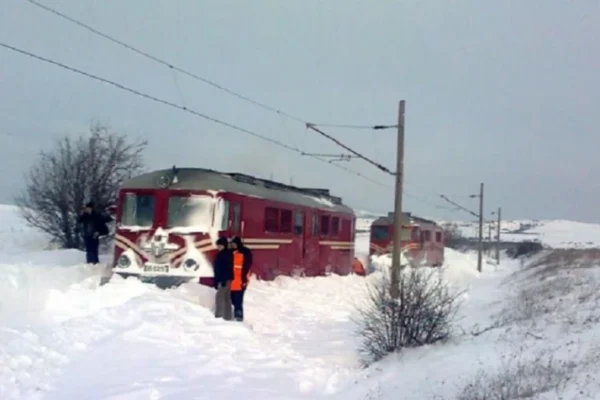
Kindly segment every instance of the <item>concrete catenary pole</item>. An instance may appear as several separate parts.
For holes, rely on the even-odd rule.
[[[496,248],[496,255],[495,253],[496,262],[499,266],[500,260],[500,242],[501,222],[501,209],[499,206],[497,213],[497,221]]]
[[[405,109],[405,100],[401,100],[399,103],[397,135],[397,161],[395,179],[395,193],[394,216],[394,226],[393,245],[392,262],[390,274],[391,278],[390,294],[392,298],[397,299],[400,294],[399,286],[401,266],[401,245],[403,216],[402,205],[403,189],[404,145],[404,131]]]
[[[483,212],[484,206],[483,208],[484,200],[484,183],[480,183],[480,193],[478,197],[480,201],[479,208],[479,226],[478,249],[478,258],[477,267],[479,272],[482,272],[482,262],[483,240],[483,220],[484,216]]]
[[[491,256],[492,242],[492,227],[493,223],[490,219],[490,221],[488,221],[488,241],[486,254],[489,256]]]

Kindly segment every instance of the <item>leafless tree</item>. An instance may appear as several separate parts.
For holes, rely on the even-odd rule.
[[[130,141],[127,136],[116,132],[101,123],[94,122],[90,125],[89,132],[75,139],[67,135],[58,140],[53,149],[41,151],[37,160],[25,177],[26,186],[21,194],[16,197],[15,201],[28,224],[49,234],[53,241],[66,248],[81,248],[82,244],[80,238],[77,220],[80,211],[87,201],[93,201],[99,211],[115,205],[118,191],[125,180],[141,172],[144,166],[142,154],[148,142],[141,140]]]
[[[389,278],[386,274],[370,285],[365,303],[360,306],[355,321],[358,326],[358,334],[362,342],[360,351],[364,364],[368,365],[404,348],[418,347],[445,341],[451,337],[456,316],[460,303],[462,292],[451,290],[444,281],[439,270],[417,269],[408,268],[400,274],[400,295],[398,299],[392,299],[389,294]]]

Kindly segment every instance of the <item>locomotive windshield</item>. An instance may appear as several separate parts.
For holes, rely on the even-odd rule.
[[[121,225],[127,227],[151,227],[153,224],[153,220],[155,204],[155,200],[154,195],[144,194],[127,193],[124,199],[121,220]]]
[[[193,228],[199,231],[205,232],[209,231],[212,225],[215,201],[212,196],[202,195],[180,196],[176,195],[169,198],[168,209],[168,219],[167,224],[169,228],[175,228],[180,227]]]

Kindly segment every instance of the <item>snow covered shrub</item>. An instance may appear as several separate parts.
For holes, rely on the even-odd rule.
[[[396,300],[389,295],[390,279],[387,273],[383,272],[369,283],[367,299],[360,306],[355,321],[358,326],[358,334],[362,343],[359,350],[365,366],[382,359],[390,353],[398,352],[404,348],[418,347],[444,341],[451,336],[453,323],[459,306],[458,299],[461,293],[452,293],[442,278],[440,270],[425,268],[406,268],[401,272],[399,281],[400,295]]]
[[[109,207],[115,205],[118,191],[126,180],[144,170],[143,153],[148,142],[129,138],[126,134],[121,134],[98,122],[93,122],[89,128],[89,132],[82,133],[79,137],[64,136],[56,140],[53,147],[43,149],[24,178],[24,189],[14,200],[27,224],[49,235],[53,242],[64,248],[73,249],[83,249],[83,242],[80,236],[80,227],[77,220],[81,210],[87,201],[94,201],[98,212],[102,213]]]
[[[541,350],[532,359],[526,360],[521,357],[524,349],[521,350],[503,358],[500,368],[496,370],[480,369],[460,390],[454,400],[507,400],[535,398],[544,393],[552,393],[554,398],[561,398],[560,394],[565,391],[566,386],[570,381],[571,375],[577,364],[562,360],[556,360],[551,350]]]

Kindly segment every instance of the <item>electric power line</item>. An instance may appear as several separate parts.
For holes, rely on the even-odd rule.
[[[312,126],[331,127],[338,128],[353,129],[382,130],[396,128],[399,126],[397,125],[354,125],[340,124],[318,123],[311,123]]]
[[[387,173],[392,176],[397,175],[386,167],[370,159],[354,150],[350,148],[331,136],[319,129],[314,126],[313,124],[307,123],[306,127],[318,133],[337,144],[339,146],[352,153],[357,157],[362,159],[367,162],[373,165],[382,171]]]
[[[30,3],[46,11],[56,15],[89,31],[108,40],[140,55],[165,66],[173,70],[225,92],[242,100],[246,101],[259,107],[303,124],[307,123],[303,119],[281,110],[250,98],[237,92],[227,88],[213,81],[186,70],[150,54],[98,30],[90,26],[57,10],[33,0],[26,0]]]
[[[481,216],[479,214],[472,211],[453,201],[449,199],[448,198],[448,197],[442,194],[440,197],[449,203],[455,206],[456,206],[456,208],[464,211],[478,218]]]
[[[376,130],[387,129],[397,127],[397,125],[376,125],[372,126],[360,125],[326,124],[311,124],[299,117],[283,111],[280,109],[270,106],[227,88],[213,81],[176,66],[173,64],[150,54],[98,30],[53,8],[42,4],[34,0],[26,0],[31,4],[60,17],[93,33],[125,48],[162,65],[202,82],[264,109],[303,124],[308,127],[325,126],[358,129],[371,129]],[[390,170],[358,153],[344,145],[335,139],[321,131],[321,130],[312,129],[333,141],[340,146],[352,152],[358,157],[370,163],[379,169],[392,175],[395,175]],[[183,98],[182,94],[177,82],[175,80],[175,84],[180,97]]]
[[[340,165],[327,163],[328,161],[318,157],[303,153],[300,149],[286,144],[282,142],[257,133],[247,129],[207,115],[190,108],[151,95],[99,76],[75,68],[53,60],[43,57],[19,48],[0,42],[0,46],[10,50],[30,57],[59,67],[84,76],[113,86],[117,88],[158,103],[187,112],[210,121],[247,134],[288,150],[307,156],[350,173],[377,184],[387,186],[387,185],[366,176],[358,172]]]

